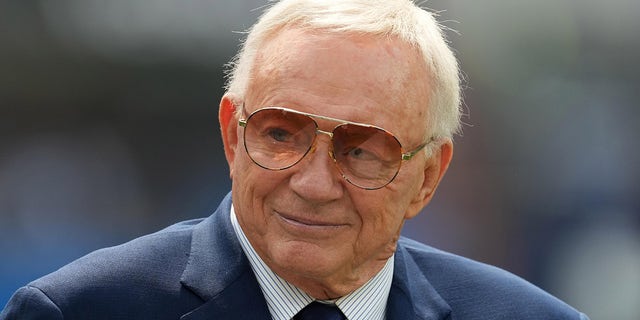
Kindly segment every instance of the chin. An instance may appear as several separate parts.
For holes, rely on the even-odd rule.
[[[272,253],[273,262],[279,270],[285,273],[307,278],[324,278],[330,276],[340,269],[339,267],[340,263],[333,258],[337,250],[326,249],[320,248],[316,245],[308,243],[296,243],[288,242],[284,245],[279,246],[278,251]]]

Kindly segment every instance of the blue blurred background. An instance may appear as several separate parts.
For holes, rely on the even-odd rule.
[[[178,221],[210,214],[230,187],[217,121],[217,106],[223,87],[222,67],[236,51],[242,32],[254,22],[266,1],[144,0],[117,1],[97,0],[0,0],[0,308],[15,289],[97,248],[118,244]],[[439,12],[445,26],[459,31],[448,33],[467,78],[464,135],[457,137],[454,161],[432,204],[406,225],[405,234],[441,248],[508,269],[556,295],[598,319],[640,319],[640,153],[637,140],[640,136],[640,36],[640,2],[633,0],[570,0],[512,1],[432,0],[425,4]]]

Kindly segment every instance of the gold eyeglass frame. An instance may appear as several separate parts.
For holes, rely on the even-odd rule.
[[[309,117],[314,123],[316,127],[316,135],[321,134],[328,135],[332,141],[333,141],[333,131],[337,128],[343,125],[348,124],[365,127],[378,129],[392,137],[399,144],[401,153],[400,162],[395,173],[387,182],[380,186],[376,187],[367,187],[357,184],[344,174],[333,152],[332,147],[333,143],[331,143],[331,151],[328,152],[341,175],[346,181],[355,186],[367,190],[375,190],[383,188],[394,180],[398,174],[402,166],[403,161],[407,161],[411,159],[421,150],[435,140],[433,137],[420,145],[411,151],[405,152],[401,142],[397,138],[394,134],[383,128],[374,125],[356,122],[298,111],[289,108],[277,106],[270,106],[258,109],[252,112],[247,116],[238,120],[238,125],[246,129],[248,120],[256,113],[265,110],[275,110],[293,113]],[[245,131],[243,134],[243,142],[245,150],[253,162],[260,167],[268,170],[275,171],[285,170],[294,166],[307,156],[312,149],[317,140],[316,138],[303,155],[297,160],[291,164],[281,168],[269,168],[255,161],[247,148]],[[321,130],[316,119],[339,123],[330,131]],[[246,116],[246,110],[243,103],[242,113]]]

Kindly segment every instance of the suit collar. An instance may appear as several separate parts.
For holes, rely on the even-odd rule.
[[[394,268],[394,276],[387,306],[387,320],[415,319],[448,319],[452,309],[438,293],[428,280],[423,270],[417,264],[401,241],[400,240],[396,254]]]
[[[240,319],[244,316],[254,319],[269,318],[269,313],[264,298],[253,273],[234,232],[229,217],[232,196],[228,194],[214,213],[194,227],[191,244],[191,250],[188,262],[182,275],[181,284],[200,297],[205,303],[198,308],[183,316],[184,320],[209,319],[213,316],[217,319]]]

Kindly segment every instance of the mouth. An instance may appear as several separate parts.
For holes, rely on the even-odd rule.
[[[319,229],[324,228],[338,228],[344,226],[344,224],[340,224],[331,222],[305,218],[292,215],[276,211],[275,212],[278,217],[285,222],[291,225],[304,228],[315,228]]]

